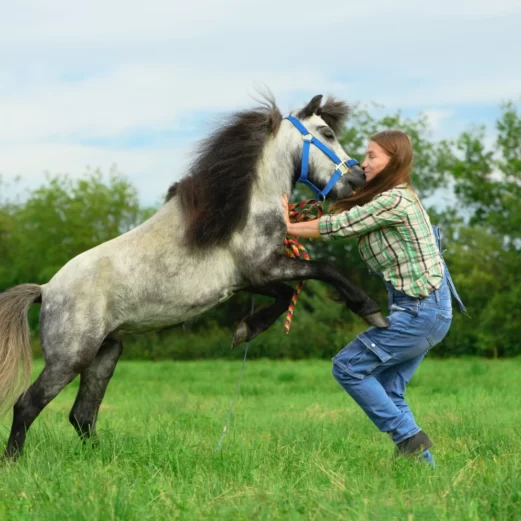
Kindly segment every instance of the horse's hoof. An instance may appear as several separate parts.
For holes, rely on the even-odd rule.
[[[4,453],[0,458],[0,467],[2,467],[17,462],[21,455],[18,451],[12,454],[10,453]]]
[[[370,325],[379,328],[386,328],[390,326],[390,321],[379,312],[373,313],[362,317],[364,321],[365,321]]]
[[[233,336],[232,342],[231,349],[233,349],[242,343],[247,341],[249,337],[249,332],[247,324],[244,321],[239,324]]]

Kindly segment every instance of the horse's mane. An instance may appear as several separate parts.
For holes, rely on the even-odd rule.
[[[257,162],[269,135],[276,134],[283,118],[270,94],[264,96],[264,101],[257,108],[233,114],[216,128],[212,134],[201,142],[196,156],[189,170],[188,175],[170,187],[166,197],[166,202],[175,196],[179,198],[186,226],[185,239],[189,247],[210,247],[222,244],[229,240],[234,232],[245,226],[249,208],[251,191],[255,179]],[[342,102],[329,97],[321,108],[320,106],[321,96],[316,96],[297,116],[303,118],[308,117],[314,112],[321,116],[335,133],[339,133],[349,113],[349,106]]]
[[[205,247],[216,246],[229,240],[233,233],[245,225],[249,207],[251,191],[256,175],[256,165],[267,138],[272,133],[276,133],[282,120],[282,116],[273,99],[266,96],[265,102],[254,109],[233,114],[208,137],[201,142],[196,156],[189,170],[188,175],[169,188],[166,201],[175,196],[179,197],[184,216],[186,227],[185,238],[188,246]]]

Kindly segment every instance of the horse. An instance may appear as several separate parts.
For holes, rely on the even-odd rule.
[[[294,289],[285,281],[317,279],[333,285],[351,310],[373,326],[387,327],[388,323],[373,300],[329,263],[294,259],[285,256],[283,245],[286,229],[281,200],[282,193],[291,194],[301,171],[306,171],[305,181],[320,192],[327,187],[332,199],[346,198],[365,183],[365,174],[356,161],[349,158],[336,138],[349,114],[349,105],[334,98],[313,97],[306,106],[283,117],[272,96],[268,95],[257,107],[232,113],[206,138],[202,140],[186,175],[170,187],[164,202],[154,215],[137,227],[72,258],[45,285],[21,284],[0,293],[0,396],[3,412],[14,405],[11,431],[3,458],[15,458],[22,452],[28,429],[46,405],[79,374],[80,386],[68,419],[82,440],[95,436],[99,408],[122,351],[123,337],[178,325],[211,309],[241,290],[274,297],[274,302],[243,320],[234,332],[233,345],[253,339],[273,323],[287,309]],[[32,303],[40,303],[40,337],[45,365],[40,375],[24,393],[31,376],[31,351],[27,312]]]

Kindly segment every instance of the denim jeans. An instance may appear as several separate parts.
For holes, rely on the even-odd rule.
[[[394,442],[398,443],[412,436],[421,430],[416,423],[413,415],[404,398],[406,386],[428,351],[442,340],[448,332],[452,319],[451,293],[445,276],[441,287],[426,297],[416,298],[408,296],[396,290],[387,282],[390,312],[388,317],[391,326],[383,329],[372,327],[353,340],[333,358],[333,374],[335,378],[364,411],[380,431],[389,433]]]

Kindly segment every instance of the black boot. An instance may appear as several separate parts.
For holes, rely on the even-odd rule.
[[[424,451],[428,449],[432,446],[432,442],[424,431],[420,431],[412,436],[396,444],[397,448],[397,453],[400,455],[410,455],[419,453]]]

